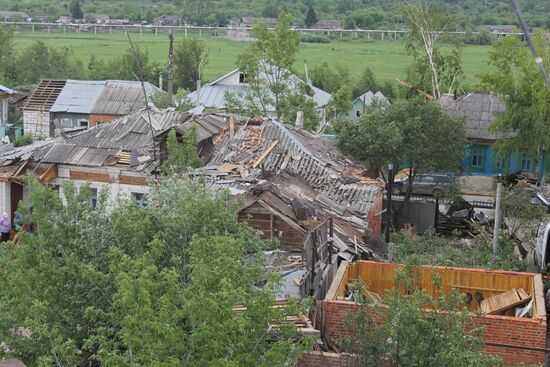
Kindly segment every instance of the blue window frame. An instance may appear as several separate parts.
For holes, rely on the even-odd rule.
[[[472,167],[477,168],[481,168],[483,167],[484,159],[484,150],[479,148],[474,148],[472,154]]]
[[[532,163],[531,159],[527,153],[525,152],[523,152],[521,158],[521,170],[524,171],[530,171],[532,168]]]

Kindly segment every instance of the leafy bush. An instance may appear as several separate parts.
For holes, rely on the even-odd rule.
[[[328,37],[320,35],[314,34],[302,34],[301,37],[301,42],[312,43],[330,43],[331,40]]]
[[[31,135],[24,135],[17,137],[14,141],[14,146],[17,147],[28,145],[32,143],[33,141],[33,139]]]

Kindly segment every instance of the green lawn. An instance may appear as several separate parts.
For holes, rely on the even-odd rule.
[[[303,61],[306,59],[309,69],[326,61],[331,65],[340,64],[350,69],[353,77],[357,77],[368,65],[380,80],[392,80],[396,77],[405,78],[405,70],[410,58],[406,55],[402,41],[398,40],[374,41],[360,40],[342,41],[338,40],[327,44],[302,43],[295,67],[298,74],[303,74]],[[15,34],[16,48],[23,48],[38,40],[42,41],[51,46],[70,46],[74,51],[75,56],[87,63],[91,55],[103,58],[111,58],[119,55],[130,46],[127,39],[123,32],[103,33],[87,33],[59,32],[53,33],[22,31]],[[209,62],[205,70],[205,79],[211,80],[233,69],[237,55],[248,43],[240,41],[233,41],[226,38],[215,38],[209,33],[202,32],[201,38],[205,40],[209,55]],[[468,46],[463,48],[463,64],[467,84],[474,88],[477,81],[476,75],[490,69],[486,62],[490,48],[485,46]],[[168,46],[168,39],[165,33],[160,33],[156,35],[152,33],[133,33],[132,38],[135,43],[148,49],[153,61],[161,63],[166,62]],[[183,31],[175,35],[176,41],[184,37]]]

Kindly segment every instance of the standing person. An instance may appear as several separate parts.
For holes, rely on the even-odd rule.
[[[10,225],[10,221],[7,213],[4,212],[0,220],[0,228],[1,236],[0,240],[1,242],[5,242],[9,240],[10,236],[10,230],[11,226]]]

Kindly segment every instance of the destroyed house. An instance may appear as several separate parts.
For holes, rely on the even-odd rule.
[[[532,365],[544,364],[546,348],[547,323],[542,276],[538,274],[443,267],[422,266],[413,268],[413,277],[417,280],[415,285],[430,295],[437,298],[441,292],[445,294],[456,291],[464,295],[466,306],[471,312],[470,320],[474,327],[484,327],[483,340],[484,344],[483,349],[502,358],[505,366]],[[350,313],[357,312],[359,306],[349,298],[351,284],[359,279],[363,281],[368,291],[366,295],[372,299],[375,307],[385,307],[382,303],[384,293],[395,288],[395,275],[403,265],[363,261],[355,263],[342,262],[322,305],[322,336],[331,344],[336,346],[340,338],[346,335],[348,326],[345,321]],[[441,287],[436,286],[435,276]]]
[[[262,238],[279,241],[279,249],[305,257],[307,271],[299,283],[307,293],[323,295],[327,289],[339,258],[350,260],[365,253],[375,256],[367,246],[365,238],[369,233],[377,237],[381,232],[381,221],[383,186],[381,182],[364,177],[365,168],[340,153],[334,142],[319,135],[295,128],[270,119],[253,118],[243,123],[235,123],[230,119],[229,132],[215,148],[211,159],[201,168],[194,171],[194,176],[203,182],[208,189],[214,192],[229,190],[239,204],[239,219],[261,232]]]
[[[161,93],[161,90],[147,82],[142,86],[141,82],[112,80],[102,81],[92,81],[72,80],[60,81],[42,80],[31,94],[24,109],[23,121],[25,134],[35,137],[55,137],[62,133],[71,133],[92,127],[100,123],[109,122],[117,118],[139,110],[145,107],[145,97],[143,92],[144,88],[149,100],[156,93]]]
[[[109,124],[103,124],[71,136],[40,141],[30,146],[15,149],[0,155],[0,164],[6,172],[4,179],[8,182],[17,181],[25,169],[39,165],[40,171],[33,171],[44,181],[62,191],[61,184],[66,181],[73,181],[78,188],[89,182],[91,190],[90,203],[95,204],[100,190],[105,188],[109,190],[108,205],[115,206],[120,199],[130,199],[137,204],[145,204],[149,189],[147,178],[159,172],[161,164],[166,157],[166,136],[170,129],[175,129],[179,137],[192,126],[197,126],[200,155],[207,160],[217,136],[224,135],[225,118],[213,115],[197,116],[186,113],[167,110],[163,111],[148,111],[143,110],[116,120]],[[12,200],[11,206],[16,208],[17,202],[25,197],[10,199],[9,193],[5,190],[6,196],[3,201]],[[48,174],[44,176],[44,171],[48,169]]]

